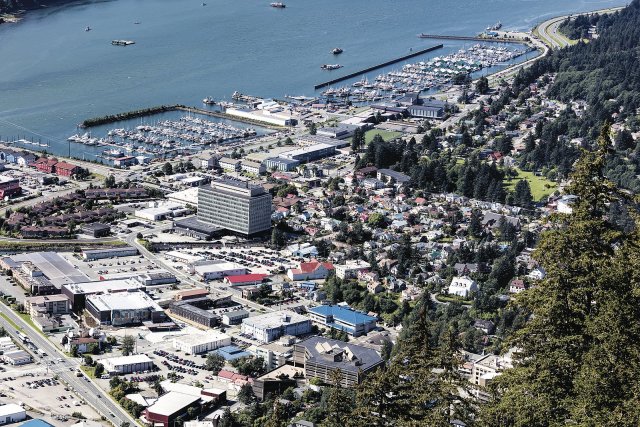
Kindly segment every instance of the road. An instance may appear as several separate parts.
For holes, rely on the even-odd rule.
[[[0,304],[0,313],[5,315],[21,328],[23,333],[27,335],[31,341],[37,348],[45,351],[47,355],[41,359],[44,364],[63,358],[63,362],[50,365],[50,369],[57,374],[59,378],[68,384],[74,392],[116,426],[120,426],[124,423],[128,423],[132,426],[136,425],[135,420],[118,405],[101,389],[92,381],[85,376],[77,377],[75,373],[79,367],[79,362],[74,359],[69,359],[48,340],[27,324],[9,308],[3,304]],[[22,341],[17,337],[15,328],[1,316],[0,323],[5,329],[18,343]]]
[[[565,47],[571,44],[572,41],[562,34],[558,29],[562,22],[569,17],[591,14],[606,14],[615,12],[624,8],[625,7],[614,7],[616,8],[611,8],[576,14],[568,15],[552,18],[538,25],[536,28],[540,40],[552,49]]]

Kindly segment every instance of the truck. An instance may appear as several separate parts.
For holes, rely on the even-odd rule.
[[[40,349],[38,349],[37,352],[40,356],[43,356],[41,357],[47,356],[46,352],[44,350]]]
[[[27,336],[23,333],[19,331],[16,331],[17,336],[22,340],[22,342],[26,344],[29,340],[28,336]]]

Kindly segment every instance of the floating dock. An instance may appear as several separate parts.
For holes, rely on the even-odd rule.
[[[437,39],[448,40],[471,41],[493,42],[506,43],[514,43],[523,44],[527,42],[527,40],[516,39],[499,37],[490,37],[468,36],[441,35],[433,34],[428,34],[422,33],[417,36],[423,39]]]
[[[314,86],[314,89],[318,89],[332,85],[332,84],[340,82],[380,68],[390,65],[418,56],[422,55],[426,53],[434,51],[442,48],[444,44],[439,44],[428,48],[413,52],[407,55],[379,64],[373,66],[323,83]]]

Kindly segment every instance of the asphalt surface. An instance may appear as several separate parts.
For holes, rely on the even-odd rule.
[[[48,365],[50,371],[54,372],[63,381],[80,397],[116,426],[120,426],[127,421],[132,427],[136,425],[135,420],[110,398],[107,393],[100,388],[85,376],[77,377],[76,373],[80,366],[77,360],[68,358],[47,339],[28,325],[7,306],[0,304],[0,311],[21,328],[23,333],[28,336],[31,341],[37,348],[45,351],[47,356],[33,358],[40,361],[44,366]],[[1,316],[0,321],[6,331],[18,342],[22,341],[17,337],[15,328]],[[56,362],[61,358],[63,362]]]

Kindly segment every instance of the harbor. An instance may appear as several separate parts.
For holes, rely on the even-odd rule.
[[[485,69],[501,65],[506,65],[511,61],[531,51],[531,48],[509,48],[502,46],[492,46],[477,44],[467,49],[462,49],[453,54],[434,58],[427,61],[405,64],[402,68],[378,75],[373,81],[369,81],[366,77],[356,82],[352,83],[351,87],[329,88],[322,92],[323,96],[330,98],[334,97],[346,99],[356,102],[364,102],[377,101],[410,92],[417,93],[441,87],[451,83],[456,76],[461,75],[467,76]]]
[[[482,33],[486,35],[474,36],[464,36],[448,35],[428,34],[422,33],[418,34],[418,38],[425,39],[455,40],[458,41],[479,41],[483,42],[506,43],[514,43],[519,44],[526,43],[528,40],[519,40],[519,39],[496,36],[492,36]]]
[[[400,57],[363,69],[359,71],[318,84],[314,86],[314,89],[320,89],[342,81],[350,79],[358,76],[387,66],[392,65],[405,60],[431,52],[443,48],[442,44],[432,46],[425,49],[422,49]]]

